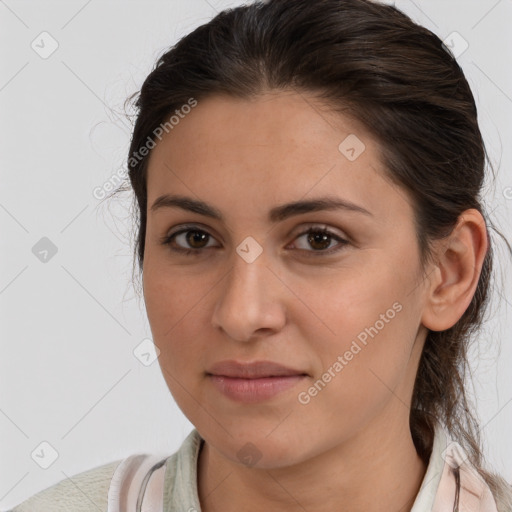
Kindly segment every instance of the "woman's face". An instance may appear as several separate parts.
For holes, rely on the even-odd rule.
[[[411,203],[405,192],[384,178],[377,143],[359,123],[321,107],[314,97],[281,91],[246,101],[218,95],[201,101],[158,141],[150,156],[147,185],[148,204],[143,281],[148,316],[163,375],[176,402],[206,441],[229,460],[265,467],[287,466],[311,458],[359,435],[408,428],[410,399],[426,329],[421,325],[426,288],[422,279]],[[269,360],[306,375],[249,383],[211,377],[212,366],[227,359],[243,363]],[[164,195],[181,196],[215,209],[222,219],[176,206],[160,198]],[[356,206],[319,209],[308,208],[307,203],[323,198]],[[233,394],[221,391],[222,383],[232,382]],[[285,209],[282,205],[304,201],[305,206]],[[282,386],[282,391],[268,396],[264,391]],[[179,231],[178,235],[163,243],[165,238]],[[327,233],[307,232],[325,228]]]

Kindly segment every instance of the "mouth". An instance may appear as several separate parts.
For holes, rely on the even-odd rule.
[[[245,378],[210,375],[208,377],[217,390],[230,399],[236,402],[249,403],[255,403],[268,400],[280,394],[290,390],[307,377],[304,373],[299,375],[277,376],[269,376],[253,378]]]
[[[217,390],[233,401],[245,403],[255,403],[270,399],[293,388],[300,382],[309,376],[305,371],[289,367],[270,361],[260,361],[245,363],[230,360],[215,364],[206,373],[207,377]]]

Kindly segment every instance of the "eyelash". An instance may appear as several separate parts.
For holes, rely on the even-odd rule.
[[[331,238],[339,242],[339,246],[333,250],[332,248],[328,250],[309,251],[302,249],[298,249],[307,253],[314,253],[307,256],[329,256],[343,249],[349,242],[331,231],[324,227],[320,227],[310,226],[295,237],[298,238],[306,234],[315,233],[327,235]],[[162,245],[168,245],[172,251],[186,255],[192,255],[197,256],[201,255],[206,248],[200,249],[187,249],[171,246],[172,243],[177,236],[184,233],[193,232],[204,233],[213,238],[207,231],[198,228],[194,226],[185,226],[183,229],[165,236],[161,240]]]

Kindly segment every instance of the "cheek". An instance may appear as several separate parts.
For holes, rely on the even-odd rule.
[[[163,377],[174,400],[188,418],[194,418],[199,414],[198,407],[201,390],[199,385],[206,363],[201,359],[205,348],[200,346],[205,337],[205,327],[200,318],[201,294],[190,285],[191,278],[179,278],[176,272],[171,273],[157,272],[152,270],[145,275],[144,293],[147,313],[154,342],[160,351],[158,361]]]
[[[379,270],[351,275],[347,272],[342,278],[332,281],[326,293],[316,288],[313,294],[310,288],[307,301],[321,319],[322,323],[310,312],[301,319],[301,332],[305,339],[311,340],[312,350],[320,358],[313,384],[316,389],[303,390],[309,395],[318,394],[312,399],[321,408],[330,408],[330,413],[362,418],[365,414],[369,414],[393,396],[392,392],[406,376],[410,365],[410,354],[414,344],[419,320],[416,304],[417,298],[412,294],[414,269],[402,267],[399,272],[391,261],[387,266],[381,257],[381,263],[367,266]],[[333,402],[341,405],[341,409],[332,409]]]
[[[294,291],[298,297],[304,297],[306,308],[296,309],[291,316],[309,332],[304,334],[306,339],[315,340],[324,340],[325,348],[331,347],[339,351],[348,350],[352,341],[357,339],[364,345],[365,340],[371,339],[372,333],[376,338],[383,339],[397,336],[407,325],[403,321],[407,311],[415,299],[411,293],[414,288],[412,276],[413,269],[403,267],[398,269],[392,261],[385,262],[383,255],[375,253],[365,257],[366,262],[359,262],[358,267],[346,268],[338,273],[334,272],[322,279],[308,279],[294,285]]]
[[[171,371],[178,370],[187,366],[191,354],[198,355],[197,346],[201,337],[198,332],[202,324],[198,314],[201,308],[201,303],[210,287],[203,282],[199,288],[192,284],[196,281],[185,274],[167,270],[164,265],[158,265],[153,260],[150,264],[145,264],[144,279],[144,296],[147,314],[155,344],[160,350],[160,361],[165,363],[165,368]]]
[[[304,388],[298,389],[298,407],[305,425],[309,422],[309,418],[321,418],[325,424],[336,425],[338,430],[348,435],[354,434],[375,417],[390,403],[395,412],[397,406],[399,410],[408,403],[408,396],[402,392],[402,383],[405,382],[410,368],[409,351],[412,330],[408,324],[406,309],[398,307],[383,310],[388,312],[387,323],[374,315],[362,313],[359,317],[339,315],[340,334],[322,346],[316,345],[313,350],[321,362],[319,370]]]

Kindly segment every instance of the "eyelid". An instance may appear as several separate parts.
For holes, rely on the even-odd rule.
[[[350,236],[344,232],[341,234],[333,232],[334,228],[325,223],[319,222],[309,222],[301,225],[290,232],[289,236],[299,236],[306,233],[305,232],[309,229],[327,230],[333,234],[348,241],[351,241]],[[211,227],[199,223],[194,223],[190,224],[182,224],[176,227],[175,231],[170,231],[162,237],[162,241],[172,236],[187,230],[192,230],[196,229],[200,231],[204,231],[213,237],[215,236],[211,234]]]
[[[298,238],[312,232],[324,232],[334,240],[338,242],[337,246],[331,247],[330,249],[314,251],[316,250],[297,249],[308,256],[329,256],[334,254],[341,250],[347,245],[352,243],[351,238],[344,234],[339,234],[327,224],[318,222],[311,222],[301,226],[292,231],[287,237],[293,236],[292,243]],[[211,234],[209,227],[204,227],[198,222],[193,224],[184,224],[179,226],[174,230],[163,236],[160,240],[162,245],[168,245],[173,252],[185,254],[190,254],[194,253],[198,255],[202,253],[207,249],[215,248],[211,246],[197,249],[180,247],[176,248],[171,246],[171,239],[174,240],[177,236],[194,230],[204,232],[211,238],[216,240],[216,237]]]
[[[189,231],[199,231],[204,232],[211,238],[216,240],[218,238],[211,234],[211,229],[208,227],[202,225],[202,224],[195,223],[193,224],[183,224],[178,226],[173,230],[168,232],[160,238],[160,242],[165,245],[170,245],[170,239],[179,235],[185,233]],[[202,249],[191,249],[191,251],[199,252]],[[185,252],[188,249],[182,248]]]
[[[334,255],[343,249],[343,248],[351,243],[350,238],[347,236],[338,234],[330,227],[321,223],[312,223],[302,227],[298,233],[293,234],[293,244],[299,238],[311,232],[323,232],[329,236],[333,240],[337,242],[337,245],[328,249],[319,251],[300,249],[298,250],[309,256],[315,256],[315,255],[327,257]]]
[[[337,229],[325,223],[319,222],[312,222],[310,223],[301,224],[296,230],[293,230],[289,236],[299,236],[306,233],[310,230],[327,231],[328,233],[349,241],[349,236],[343,232],[339,233]]]

